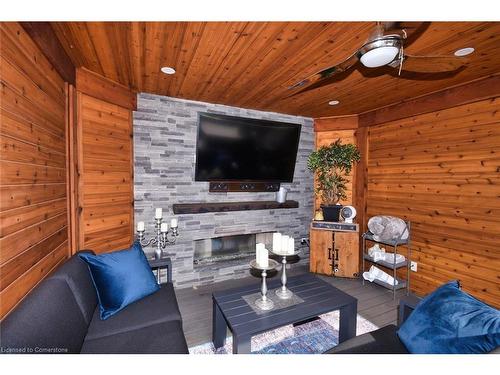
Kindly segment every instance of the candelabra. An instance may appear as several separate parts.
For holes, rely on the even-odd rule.
[[[168,245],[172,245],[176,243],[176,239],[179,235],[177,225],[177,219],[172,219],[170,229],[168,228],[168,224],[162,222],[161,211],[157,211],[155,218],[155,229],[156,235],[149,240],[145,238],[145,229],[144,222],[139,222],[137,226],[137,237],[142,247],[146,247],[152,245],[156,245],[155,254],[155,259],[160,259],[162,255],[162,250]]]

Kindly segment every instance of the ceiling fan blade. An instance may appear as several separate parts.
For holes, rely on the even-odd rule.
[[[342,62],[336,65],[326,68],[293,85],[287,88],[292,90],[294,89],[303,88],[294,94],[293,95],[316,88],[322,86],[321,82],[338,74],[342,73],[346,71],[350,68],[358,61],[357,51]]]
[[[411,72],[426,73],[449,72],[454,71],[466,65],[469,59],[463,57],[449,56],[417,56],[405,55],[402,66],[402,70]]]

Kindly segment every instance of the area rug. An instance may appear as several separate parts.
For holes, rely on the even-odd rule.
[[[297,326],[289,325],[270,331],[252,337],[251,346],[251,350],[252,354],[318,354],[322,353],[338,344],[339,312],[335,311],[319,316],[319,319]],[[188,348],[191,354],[232,354],[232,337],[226,338],[226,345],[216,350],[211,342]],[[358,314],[357,319],[357,336],[377,329],[378,327]]]

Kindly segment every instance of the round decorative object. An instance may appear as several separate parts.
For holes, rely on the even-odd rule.
[[[341,214],[345,221],[345,222],[350,223],[352,223],[354,218],[356,217],[356,209],[352,206],[344,206],[341,210]]]
[[[255,269],[263,271],[265,270],[266,271],[274,269],[278,267],[279,265],[279,263],[272,259],[269,259],[268,262],[268,267],[263,267],[256,262],[256,260],[253,260],[250,262],[250,266]]]

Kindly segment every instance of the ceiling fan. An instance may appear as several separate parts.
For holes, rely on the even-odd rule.
[[[354,53],[341,63],[322,70],[304,79],[289,87],[289,89],[303,88],[291,96],[332,83],[333,77],[343,78],[340,74],[354,68],[358,62],[368,68],[378,68],[386,66],[398,69],[398,76],[403,71],[418,73],[443,73],[456,71],[465,65],[468,61],[464,57],[450,56],[412,56],[404,53],[404,47],[410,39],[418,35],[429,26],[429,22],[377,22],[374,30],[366,42]]]

